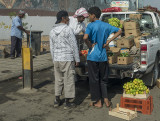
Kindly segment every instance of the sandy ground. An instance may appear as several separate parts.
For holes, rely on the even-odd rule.
[[[86,98],[89,92],[88,85],[87,81],[82,81],[79,80],[76,84],[76,95],[75,102],[77,105],[77,107],[73,109],[65,110],[62,108],[65,106],[61,105],[58,109],[53,107],[54,95],[54,80],[53,69],[49,69],[49,70],[34,73],[34,89],[37,89],[37,92],[28,94],[23,94],[18,92],[22,87],[22,80],[20,79],[9,80],[6,82],[0,83],[0,121],[123,121],[123,120],[115,117],[109,116],[108,113],[109,109],[104,105],[102,109],[97,109],[93,107],[88,107],[90,100]],[[154,108],[152,115],[144,115],[139,112],[138,117],[132,120],[133,121],[160,121],[160,115],[159,117],[160,111],[160,89],[159,89],[155,86],[151,91],[151,95],[153,96]],[[120,103],[120,98],[122,95],[122,90],[123,80],[111,80],[109,81],[113,82],[117,81],[118,83],[111,84],[109,88],[109,96],[113,103],[113,107],[116,107],[116,103]],[[62,95],[62,100],[64,101],[63,97]]]

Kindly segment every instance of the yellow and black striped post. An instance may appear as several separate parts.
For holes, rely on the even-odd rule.
[[[23,47],[22,50],[22,64],[23,78],[23,88],[32,89],[33,87],[33,63],[32,56],[32,52],[31,48],[29,48]]]

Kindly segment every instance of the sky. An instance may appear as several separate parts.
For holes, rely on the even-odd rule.
[[[144,2],[145,7],[147,5],[152,5],[150,6],[157,7],[160,11],[160,0],[143,0]]]

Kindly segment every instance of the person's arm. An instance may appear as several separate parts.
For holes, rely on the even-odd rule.
[[[83,40],[84,40],[86,45],[87,45],[89,49],[93,49],[91,48],[95,46],[93,45],[96,45],[96,43],[94,43],[92,44],[90,40],[89,42],[89,34],[90,34],[92,29],[91,28],[91,24],[88,24],[87,28],[86,29],[85,36],[84,34]]]
[[[54,60],[54,53],[53,55],[54,49],[53,44],[52,31],[51,31],[49,35],[50,48],[50,52],[52,57],[52,60]]]
[[[109,40],[107,40],[106,44],[104,44],[103,48],[104,46],[104,48],[108,46],[111,41],[112,41],[119,36],[122,32],[122,30],[120,28],[119,31],[115,33],[113,37]]]
[[[79,52],[76,39],[72,29],[69,29],[70,34],[69,39],[73,52],[73,55],[76,63],[75,66],[78,66],[80,61],[79,54]]]
[[[85,43],[90,50],[92,47],[92,45],[90,41],[89,40],[89,35],[87,34],[85,34],[83,38],[83,39],[85,42]]]
[[[18,26],[16,27],[27,34],[30,34],[30,32],[26,30],[21,26]]]
[[[26,33],[26,34],[30,34],[30,32],[24,29],[22,25],[19,23],[21,23],[19,19],[15,18],[17,19],[14,19],[15,26],[20,30]]]

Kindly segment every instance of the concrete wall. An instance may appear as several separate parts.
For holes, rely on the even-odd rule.
[[[43,31],[42,35],[49,35],[49,33],[53,26],[56,20],[56,17],[48,17],[32,16],[27,16],[23,21],[24,23],[28,23],[27,27],[28,27],[29,30],[31,24],[32,26],[32,30],[38,30]],[[0,16],[0,40],[10,40],[10,31],[12,20],[11,21],[10,17],[6,16]]]

